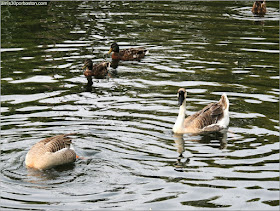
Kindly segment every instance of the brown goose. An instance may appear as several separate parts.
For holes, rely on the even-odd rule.
[[[26,166],[28,167],[42,170],[51,168],[55,166],[74,162],[78,156],[76,156],[76,154],[74,150],[70,149],[71,141],[71,139],[67,136],[73,135],[73,133],[71,134],[65,134],[47,138],[40,141],[33,146],[29,151],[26,156],[25,161]]]
[[[262,16],[266,14],[266,4],[265,0],[263,1],[255,1],[253,5],[252,10],[251,10],[253,14],[257,15]]]
[[[183,87],[178,90],[178,99],[180,107],[179,113],[177,119],[173,128],[173,133],[198,133],[206,131],[218,131],[223,129],[227,127],[229,123],[229,101],[226,95],[227,94],[223,94],[218,102],[214,103],[211,103],[203,108],[203,109],[190,116],[185,119],[186,102],[187,92]]]

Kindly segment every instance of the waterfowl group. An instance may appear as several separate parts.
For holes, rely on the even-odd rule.
[[[228,127],[229,121],[229,101],[226,95],[227,94],[223,94],[218,102],[214,103],[210,103],[210,104],[206,106],[201,110],[192,115],[185,118],[187,91],[183,88],[178,89],[178,102],[180,107],[178,116],[173,128],[173,133],[197,133],[213,131],[219,131]]]
[[[68,137],[74,134],[62,134],[64,135],[59,135],[47,138],[40,141],[33,146],[28,152],[25,158],[25,163],[27,167],[32,168],[43,170],[51,168],[56,166],[75,162],[76,158],[78,157],[73,149],[70,149],[71,141],[72,140]]]
[[[252,10],[251,10],[253,14],[257,15],[262,16],[266,14],[266,4],[265,0],[263,1],[255,1],[253,5]]]
[[[121,50],[120,51],[119,46],[117,43],[113,43],[110,48],[110,49],[108,53],[109,55],[112,51],[112,62],[102,62],[98,64],[93,64],[92,60],[87,58],[84,62],[83,71],[85,68],[84,74],[88,80],[88,84],[91,85],[92,83],[92,77],[96,78],[97,79],[102,79],[106,77],[108,75],[110,76],[108,68],[111,66],[116,69],[120,60],[127,61],[140,61],[145,55],[147,51],[146,49],[142,47],[138,48],[132,48]]]
[[[218,102],[207,105],[200,111],[186,118],[185,115],[187,91],[183,88],[178,89],[178,99],[180,108],[178,116],[172,131],[176,134],[191,133],[198,133],[208,131],[218,131],[228,127],[229,121],[229,101],[225,93]],[[25,159],[25,163],[28,168],[33,168],[43,170],[51,168],[56,166],[75,162],[78,157],[73,149],[69,149],[72,143],[69,136],[74,134],[63,134],[44,139],[33,145],[26,155]],[[117,43],[112,43],[108,54],[112,53],[112,61],[139,61],[146,56],[147,51],[144,47],[137,48],[121,49]],[[84,74],[88,80],[88,81],[92,83],[91,78],[102,79],[109,75],[108,69],[110,66],[110,62],[102,62],[94,65],[91,59],[86,59],[83,66]],[[254,3],[252,11],[255,14],[265,13],[265,1],[258,1]]]

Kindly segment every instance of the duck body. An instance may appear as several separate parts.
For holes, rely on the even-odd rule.
[[[266,2],[264,1],[255,1],[253,5],[252,10],[251,10],[253,14],[262,16],[266,14]]]
[[[93,65],[93,63],[91,59],[87,59],[84,61],[84,65],[83,69],[87,69],[84,71],[84,75],[88,78],[91,78],[92,76],[97,79],[104,79],[108,74],[108,68],[110,65],[110,63],[108,62],[103,62],[96,64]]]
[[[185,118],[186,102],[186,96],[187,94],[185,88],[180,88],[178,91],[178,98],[180,107],[178,116],[173,128],[173,133],[198,133],[210,131],[219,131],[223,129],[228,127],[229,123],[229,102],[226,94],[223,94],[218,102],[214,103],[210,103],[210,104],[206,106],[201,110],[192,115]]]
[[[62,134],[64,135],[59,135],[47,138],[40,141],[34,145],[32,147],[28,152],[25,158],[25,163],[27,167],[32,168],[43,170],[51,168],[56,166],[75,162],[77,156],[74,150],[70,149],[71,141],[71,140],[68,136],[74,134]]]
[[[113,52],[112,57],[113,60],[133,61],[140,61],[145,55],[147,51],[146,49],[142,47],[138,48],[132,48],[120,50],[118,45],[117,43],[113,43],[108,53],[109,55],[112,51]]]

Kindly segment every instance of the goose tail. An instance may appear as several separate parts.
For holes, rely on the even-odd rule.
[[[229,108],[229,101],[227,97],[226,93],[223,93],[221,97],[220,101],[223,106],[224,110],[228,110]]]

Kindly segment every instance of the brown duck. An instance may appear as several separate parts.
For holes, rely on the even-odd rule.
[[[112,57],[113,60],[133,61],[134,60],[140,61],[144,57],[147,52],[147,50],[146,49],[142,47],[138,48],[132,48],[120,50],[119,47],[120,46],[116,43],[113,43],[108,53],[109,55],[112,51],[113,52]]]
[[[92,76],[97,79],[101,79],[105,78],[108,74],[108,68],[110,65],[110,63],[108,62],[102,62],[98,64],[93,65],[93,63],[91,59],[86,59],[84,62],[84,64],[83,69],[87,69],[84,71],[84,75],[88,78],[91,78]]]
[[[251,10],[253,14],[262,16],[266,14],[266,2],[264,1],[255,1],[253,5],[252,10]]]
[[[29,151],[26,156],[25,161],[26,166],[28,167],[42,170],[51,168],[55,166],[61,165],[69,163],[73,163],[78,157],[73,149],[70,149],[71,142],[71,138],[67,137],[74,134],[62,134],[64,135],[59,135],[52,137],[47,138],[40,141],[33,146]]]
[[[197,133],[209,131],[219,131],[223,129],[228,127],[229,123],[229,101],[226,95],[227,94],[223,94],[218,102],[214,103],[210,103],[210,104],[206,106],[201,110],[192,115],[185,118],[186,103],[187,91],[183,88],[178,89],[178,100],[180,108],[178,116],[173,128],[173,133]]]

